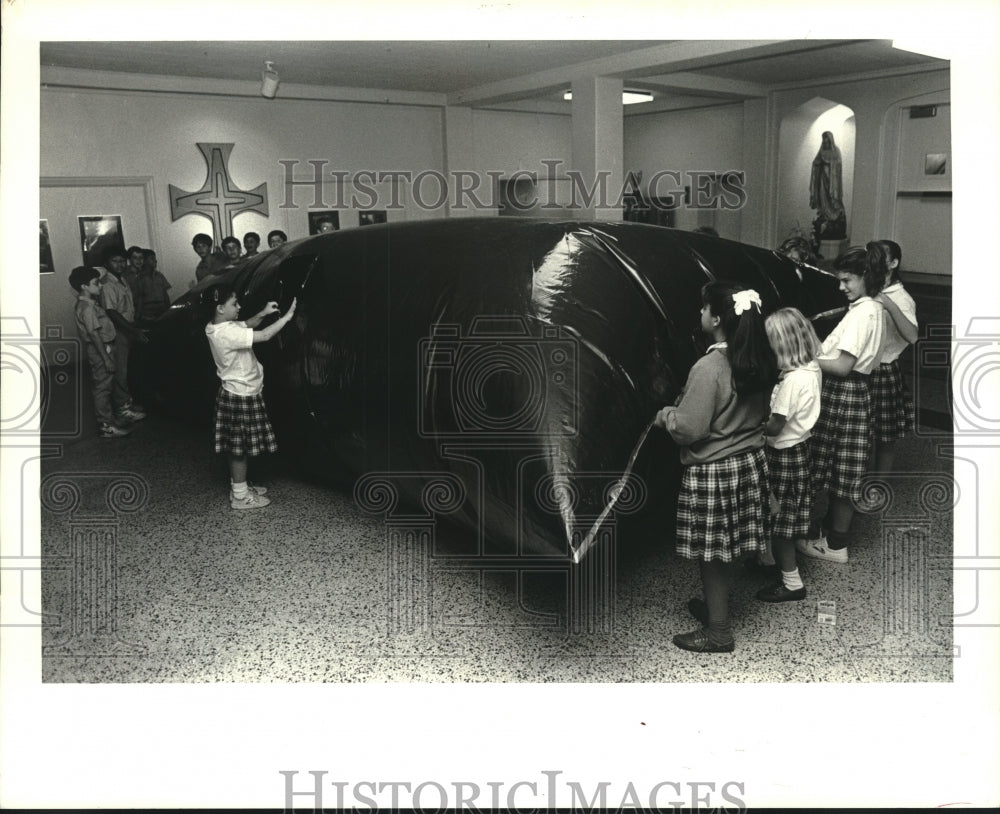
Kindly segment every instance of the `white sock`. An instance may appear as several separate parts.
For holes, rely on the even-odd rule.
[[[782,577],[784,586],[790,591],[802,589],[805,586],[801,579],[798,569],[789,572],[782,571]]]
[[[248,483],[246,482],[237,483],[231,481],[231,485],[234,497],[241,500],[246,498],[248,494]]]

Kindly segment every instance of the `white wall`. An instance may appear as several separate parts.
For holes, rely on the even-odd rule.
[[[889,235],[903,247],[903,268],[905,272],[944,275],[952,273],[952,206],[951,189],[953,156],[951,146],[951,105],[935,103],[936,115],[931,118],[909,118],[910,106],[922,106],[923,100],[907,100],[898,110],[899,130],[898,168],[896,175],[896,193]],[[928,154],[947,155],[943,173],[928,175],[924,170]]]
[[[548,217],[573,216],[568,208],[556,209],[556,205],[567,207],[572,197],[565,173],[572,168],[572,115],[505,111],[473,110],[471,114],[472,165],[469,169],[480,174],[488,188],[480,197],[485,200],[489,197],[499,203],[504,197],[495,195],[494,183],[486,173],[502,173],[504,178],[513,178],[519,190],[523,190],[522,201],[533,204],[531,209],[523,208],[505,213],[521,216]],[[537,179],[536,185],[531,183],[529,173]]]
[[[542,160],[557,160],[562,162],[561,171],[571,169],[572,119],[570,115],[472,110],[475,168],[481,171],[502,171],[509,174],[522,169],[537,172],[540,177],[547,172]]]
[[[642,171],[644,188],[657,173],[666,170],[680,172],[685,179],[689,171],[721,172],[743,169],[743,109],[741,103],[713,108],[626,116],[624,124],[624,173]],[[740,213],[715,210],[713,223],[721,236],[736,240],[740,239]],[[675,227],[692,230],[705,220],[706,214],[682,206],[676,213]],[[762,206],[763,200],[752,187],[749,191],[747,206]],[[672,179],[665,178],[658,190],[662,193],[678,192]],[[644,189],[645,194],[655,194],[654,190]]]
[[[245,213],[234,218],[234,231],[239,237],[247,230],[265,234],[277,227],[294,239],[308,234],[306,210],[315,202],[312,189],[297,188],[286,202],[285,169],[278,161],[296,159],[298,177],[313,178],[312,160],[326,160],[325,171],[442,171],[440,112],[436,108],[254,98],[234,98],[137,92],[43,89],[41,96],[41,175],[58,177],[153,176],[154,222],[149,225],[149,240],[158,253],[159,266],[177,291],[187,286],[197,262],[190,240],[198,232],[211,233],[211,221],[191,214],[171,223],[168,184],[190,191],[200,189],[208,171],[197,142],[235,143],[228,166],[234,183],[246,191],[266,181],[270,214]],[[342,227],[357,223],[357,214],[341,214]],[[50,220],[50,228],[60,232],[77,227]]]

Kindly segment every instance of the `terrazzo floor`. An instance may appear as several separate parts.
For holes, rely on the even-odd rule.
[[[465,559],[447,556],[461,548],[461,532],[435,526],[432,552],[399,533],[399,526],[362,511],[349,493],[305,480],[278,453],[255,470],[274,501],[261,511],[235,512],[228,506],[225,461],[211,453],[202,431],[152,415],[124,440],[85,439],[42,461],[43,627],[43,682],[939,682],[952,680],[952,517],[948,458],[938,454],[941,435],[918,435],[902,442],[898,455],[899,477],[872,498],[892,494],[891,505],[856,519],[861,538],[846,567],[807,559],[800,567],[810,595],[802,602],[768,605],[752,598],[766,580],[748,569],[737,567],[731,609],[737,643],[735,654],[692,654],[673,647],[671,636],[695,628],[684,606],[700,590],[696,565],[677,557],[663,535],[617,539],[611,587],[582,615],[566,569],[476,568]]]

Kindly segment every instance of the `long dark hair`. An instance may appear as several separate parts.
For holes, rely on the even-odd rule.
[[[895,270],[890,269],[890,283],[903,282],[900,273],[902,258],[902,253],[900,245],[893,240],[883,239],[878,241],[887,253],[887,259],[889,263],[894,260],[898,262]]]
[[[763,317],[757,305],[752,305],[739,315],[735,313],[734,293],[746,290],[744,286],[734,282],[717,280],[706,284],[702,289],[702,304],[708,305],[713,316],[718,317],[727,342],[727,355],[732,369],[734,390],[741,395],[762,391],[769,393],[778,376],[777,360],[766,335]]]
[[[864,278],[866,293],[869,297],[873,297],[879,293],[885,285],[888,272],[887,252],[882,244],[876,241],[867,242],[865,247],[852,247],[834,261],[834,268],[838,271],[844,271]]]

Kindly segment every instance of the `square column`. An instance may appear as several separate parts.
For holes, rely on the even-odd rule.
[[[447,205],[447,217],[488,217],[497,215],[496,206],[489,206],[494,200],[493,179],[477,169],[472,109],[467,107],[447,106],[443,109],[443,139],[444,151],[443,160],[444,170],[449,186]]]
[[[623,164],[623,137],[622,80],[602,77],[583,77],[572,81],[572,135],[573,195],[577,218],[622,222],[622,208],[619,200],[624,179]]]

